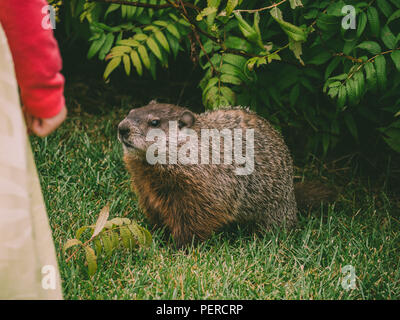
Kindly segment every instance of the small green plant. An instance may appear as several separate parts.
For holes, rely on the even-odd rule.
[[[150,246],[152,242],[152,237],[149,231],[128,218],[114,218],[108,221],[109,211],[109,206],[105,206],[101,211],[95,225],[85,226],[79,228],[76,232],[74,239],[69,239],[65,244],[63,248],[64,253],[72,247],[79,246],[67,259],[66,262],[69,262],[79,251],[85,251],[86,262],[88,266],[88,272],[89,276],[93,276],[97,270],[97,258],[104,253],[106,257],[110,257],[116,248],[123,247],[131,251],[135,248],[141,246]],[[86,230],[90,232],[90,238],[83,242],[81,239]]]

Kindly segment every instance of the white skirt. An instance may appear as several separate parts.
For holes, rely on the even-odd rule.
[[[62,299],[61,282],[59,274],[53,241],[34,161],[28,138],[19,100],[18,89],[12,59],[5,34],[0,24],[0,299]]]

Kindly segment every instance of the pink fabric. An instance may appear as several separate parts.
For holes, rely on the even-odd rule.
[[[52,29],[46,29],[42,27],[42,21],[47,22],[46,13],[42,13],[42,9],[49,4],[44,0],[0,0],[0,21],[7,37],[9,45],[14,61],[16,76],[21,92],[21,99],[28,112],[37,117],[42,118],[49,118],[58,114],[65,104],[65,101],[63,93],[65,80],[60,71],[62,67],[62,62],[58,46],[53,34]]]

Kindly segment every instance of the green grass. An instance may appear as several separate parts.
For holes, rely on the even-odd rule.
[[[102,207],[107,203],[111,203],[110,218],[120,216],[135,219],[143,226],[150,228],[143,214],[139,209],[129,186],[129,178],[122,161],[122,149],[116,138],[116,126],[128,109],[102,116],[84,115],[71,115],[62,128],[46,139],[31,138],[57,251],[65,299],[400,299],[400,224],[397,212],[384,192],[371,193],[362,185],[351,183],[343,190],[343,194],[336,203],[301,215],[298,228],[290,232],[279,230],[263,235],[246,234],[242,229],[217,234],[205,243],[190,248],[187,252],[175,250],[160,231],[153,232],[154,241],[151,247],[130,252],[126,249],[117,250],[111,258],[99,257],[99,270],[90,280],[81,260],[65,262],[67,256],[62,253],[62,246],[68,239],[73,238],[76,230],[81,226],[94,223]],[[345,291],[341,285],[343,275],[340,269],[349,264],[354,266],[357,278],[357,289]]]

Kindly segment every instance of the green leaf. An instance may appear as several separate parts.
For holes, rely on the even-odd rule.
[[[220,79],[223,83],[227,83],[235,85],[239,85],[242,84],[242,80],[239,78],[233,75],[227,74],[222,74],[220,78]]]
[[[235,98],[235,93],[229,87],[223,86],[220,89],[223,96],[228,101],[231,106],[235,105],[236,97]]]
[[[120,8],[121,5],[119,4],[111,4],[106,11],[104,17],[105,20],[108,15],[110,13]]]
[[[394,5],[398,8],[400,9],[400,1],[398,0],[391,0],[391,1],[393,4]]]
[[[363,42],[356,47],[366,50],[375,55],[381,52],[381,48],[379,44],[373,41],[365,41]]]
[[[116,42],[120,41],[121,39],[122,41],[123,31],[120,31],[118,34],[117,39],[116,37]]]
[[[141,246],[142,245],[145,243],[146,243],[146,237],[143,231],[139,225],[135,222],[133,221],[131,224],[127,225],[128,230],[130,231],[133,236]]]
[[[113,248],[117,248],[119,245],[119,237],[117,233],[117,232],[112,231],[111,233],[110,231],[110,237],[112,244]]]
[[[291,8],[291,9],[295,9],[296,7],[300,6],[302,7],[303,5],[301,1],[302,0],[289,0]]]
[[[116,46],[112,48],[110,54],[114,57],[118,56],[122,56],[122,55],[131,51],[132,49],[131,47],[127,46]]]
[[[345,41],[345,43],[343,47],[343,53],[347,55],[349,55],[356,46],[358,42],[357,40],[352,40],[354,41]]]
[[[373,63],[371,62],[369,62],[365,64],[364,68],[366,76],[366,79],[368,87],[371,91],[376,92],[377,88],[377,77],[375,68]]]
[[[207,84],[203,90],[203,97],[207,95],[208,91],[213,87],[219,82],[219,78],[215,77],[213,77],[208,80]]]
[[[329,33],[336,32],[340,26],[340,18],[335,16],[324,14],[320,14],[317,19],[317,23],[316,24],[318,28],[322,31]]]
[[[342,81],[346,79],[347,79],[347,74],[343,73],[345,74],[342,74],[335,76],[329,79],[334,80],[338,80]]]
[[[257,31],[257,30],[252,27],[244,20],[239,12],[234,12],[234,14],[239,23],[239,28],[244,36],[246,38],[251,42],[255,43],[260,46],[263,47],[260,35]]]
[[[238,0],[228,0],[227,3],[225,11],[226,11],[226,15],[229,16],[238,4]]]
[[[106,36],[103,32],[98,40],[93,41],[93,42],[90,47],[87,56],[87,58],[90,59],[98,52],[103,45],[106,39]]]
[[[128,77],[130,74],[131,67],[130,56],[128,55],[124,55],[122,58],[124,66],[125,71]]]
[[[245,39],[234,36],[228,36],[225,41],[225,46],[228,48],[235,49],[240,51],[248,52],[252,49],[252,45],[246,40]]]
[[[161,61],[163,61],[162,53],[161,52],[159,47],[156,42],[152,37],[148,37],[147,41],[146,42],[151,51],[152,51],[157,58]]]
[[[347,88],[343,85],[339,87],[339,89],[337,105],[339,108],[343,108],[345,106],[346,102],[347,94],[346,89]]]
[[[266,64],[267,62],[266,58],[264,57],[252,57],[254,58],[250,58],[247,62],[247,68],[251,71],[255,70],[254,69],[254,65],[256,65],[258,67],[263,64]],[[270,54],[272,55],[268,55],[268,62],[270,62],[273,58],[277,59],[281,59],[280,58],[279,56],[275,57],[271,57],[277,55],[275,54]]]
[[[85,246],[86,258],[88,265],[88,273],[90,277],[94,275],[96,273],[97,269],[97,261],[96,263],[97,258],[95,252],[91,247],[87,246]]]
[[[203,18],[216,13],[217,12],[217,8],[213,7],[206,7],[196,16],[196,20],[199,21],[203,20]]]
[[[138,8],[133,6],[128,6],[128,8],[126,10],[126,16],[128,20],[132,19],[136,12]]]
[[[121,5],[121,17],[124,18],[127,16],[127,12],[128,6],[124,5]]]
[[[350,105],[356,105],[358,100],[357,99],[356,85],[354,79],[348,79],[346,82],[346,89],[347,93],[348,101]]]
[[[120,40],[115,43],[118,45],[134,47],[137,47],[141,44],[136,40],[132,39],[122,39],[124,40]]]
[[[400,18],[400,9],[398,10],[396,10],[389,18],[387,22],[387,24],[388,24],[393,21],[399,18]],[[399,2],[400,4],[400,1]]]
[[[387,25],[386,25],[382,28],[381,33],[381,38],[387,48],[392,49],[394,49],[396,46],[396,38],[391,31]]]
[[[353,78],[355,82],[356,88],[356,94],[358,101],[359,102],[361,98],[364,94],[365,90],[365,83],[364,74],[361,72],[363,71],[358,71],[354,74]]]
[[[181,37],[180,33],[179,32],[177,27],[173,24],[169,24],[167,27],[167,31],[172,34],[175,38],[180,39]]]
[[[130,54],[132,62],[132,63],[134,66],[138,75],[142,76],[143,72],[142,64],[138,54],[136,51],[132,50]]]
[[[243,56],[232,54],[224,54],[222,58],[224,60],[222,61],[238,67],[239,69],[243,69],[247,61]]]
[[[160,31],[158,31],[154,33],[154,35],[157,40],[165,50],[169,53],[170,53],[170,48],[167,40],[163,33]]]
[[[261,32],[259,26],[260,17],[259,12],[255,12],[254,14],[253,21],[253,28],[257,33],[257,41],[256,41],[258,45],[262,48],[264,48],[263,46]]]
[[[331,99],[333,99],[338,95],[339,91],[339,87],[334,87],[330,88],[328,92],[328,97],[329,95]]]
[[[390,4],[385,0],[377,0],[377,4],[382,13],[387,17],[389,17],[390,16],[392,12],[392,8]]]
[[[270,10],[270,13],[272,17],[276,20],[283,20],[283,15],[281,10],[276,6]]]
[[[337,0],[335,1],[330,3],[326,11],[327,14],[330,15],[338,17],[343,17],[342,9],[346,4],[343,0],[337,1]]]
[[[331,57],[332,59],[332,54],[326,51],[322,51],[316,55],[310,60],[309,59],[308,64],[320,65],[326,63]]]
[[[359,38],[362,34],[364,31],[367,24],[367,16],[365,12],[363,12],[359,15],[358,19],[357,32],[357,38]]]
[[[375,65],[377,77],[378,88],[383,91],[385,90],[386,86],[387,77],[386,76],[386,61],[384,57],[384,56],[381,55],[375,58]]]
[[[140,17],[144,10],[144,7],[138,7],[137,6],[136,11],[135,13],[136,17]]]
[[[339,64],[341,60],[341,58],[339,57],[335,57],[330,63],[327,67],[325,73],[325,79],[328,79],[329,77]]]
[[[97,237],[97,239],[93,239],[95,240],[93,241],[95,246],[96,255],[98,256],[101,255],[102,251],[102,247],[101,242]]]
[[[138,47],[138,52],[140,57],[142,61],[144,66],[148,69],[150,69],[151,65],[150,66],[150,61],[146,48],[142,45]]]
[[[105,234],[101,234],[100,236],[102,241],[105,252],[108,257],[111,256],[113,249],[113,243],[109,235]]]
[[[281,61],[281,57],[276,53],[272,53],[267,56],[267,60],[269,64],[270,62],[271,64],[272,60],[276,60]],[[265,58],[262,58],[257,61],[257,67],[262,64],[263,64],[267,63],[265,62]]]
[[[294,40],[290,38],[289,41],[289,49],[293,52],[295,56],[300,62],[304,67],[304,63],[301,57],[302,53],[302,43],[299,41],[294,41]]]
[[[142,227],[140,227],[144,235],[144,241],[142,245],[147,247],[151,245],[152,243],[152,236],[150,232],[146,229]]]
[[[367,15],[370,27],[372,32],[375,37],[378,37],[380,33],[380,22],[378,12],[376,9],[376,8],[370,6],[367,11]]]
[[[307,32],[302,28],[294,25],[285,21],[274,18],[280,25],[282,29],[289,37],[291,39],[297,42],[305,42],[307,39]]]
[[[83,244],[80,240],[76,239],[70,239],[64,244],[63,249],[64,254],[66,250],[74,246],[79,245],[83,245]]]
[[[152,22],[153,24],[159,26],[163,27],[167,27],[169,23],[167,21],[161,20],[156,20]]]
[[[136,40],[139,41],[143,41],[147,40],[148,37],[149,36],[143,33],[137,33],[132,37]]]
[[[248,82],[248,79],[242,71],[242,70],[230,64],[223,64],[220,70],[221,73],[223,74],[227,74],[235,76],[239,78],[244,82]]]
[[[121,57],[116,57],[112,59],[111,60],[106,67],[103,77],[105,78],[103,79],[107,79],[113,70],[117,68],[121,62]]]
[[[119,26],[111,27],[103,23],[97,22],[98,21],[93,21],[91,24],[96,27],[98,27],[98,28],[108,32],[115,32],[120,31],[120,27]]]
[[[124,226],[119,229],[122,241],[122,242],[125,248],[132,250],[132,249],[134,245],[134,240],[132,237],[130,230],[127,226]]]
[[[391,53],[391,57],[398,71],[400,72],[400,51],[398,50],[396,50]]]
[[[108,221],[110,222],[115,226],[120,226],[124,225],[124,221],[123,218],[117,217],[115,218],[114,218]]]
[[[179,40],[175,38],[175,37],[168,33],[167,32],[166,36],[168,40],[170,48],[172,51],[174,58],[176,58],[178,53],[180,49],[180,45]]]
[[[84,231],[88,230],[86,229],[91,229],[94,227],[88,226],[84,226],[82,227],[81,227],[77,230],[75,235],[76,239],[78,239],[79,240]]]

